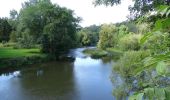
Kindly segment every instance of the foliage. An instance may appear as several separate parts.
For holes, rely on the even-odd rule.
[[[150,32],[151,28],[151,24],[150,26],[148,23],[138,23],[137,25],[138,33],[140,34],[144,34],[148,32]]]
[[[128,27],[124,25],[120,25],[118,28],[117,38],[120,38],[129,33],[129,31]]]
[[[101,29],[99,33],[99,40],[98,45],[97,43],[98,48],[103,49],[105,49],[109,47],[114,47],[116,45],[117,41],[117,33],[116,35],[117,31],[117,27],[115,25],[111,24],[107,25],[108,24],[105,24],[101,26]]]
[[[80,30],[77,34],[78,36],[77,35],[78,39],[78,42],[83,46],[91,46],[97,44],[98,38],[98,34],[94,32],[90,32],[92,31],[85,29]]]
[[[169,51],[169,34],[167,33],[163,33],[159,31],[152,33],[151,37],[150,35],[149,38],[143,43],[142,48],[146,49],[150,49],[153,54],[163,53],[167,53],[165,52]]]
[[[99,34],[100,26],[93,25],[83,28],[78,32],[77,33],[77,40],[79,44],[80,42],[80,45],[85,46],[89,46],[96,45],[99,39]]]
[[[10,24],[8,22],[7,18],[0,18],[0,42],[4,41],[8,42],[10,38],[10,34],[12,30],[12,28]]]
[[[150,55],[149,51],[128,51],[126,52],[125,52],[123,56],[119,59],[117,63],[114,67],[114,70],[116,70],[122,75],[120,76],[126,77],[135,76],[137,74],[138,70],[142,69],[143,67],[143,65],[142,60],[146,57]]]
[[[33,38],[33,41],[29,41],[29,39],[26,41],[25,39],[25,42],[29,42],[38,43],[42,35],[44,27],[49,19],[48,14],[52,13],[49,11],[54,8],[54,6],[50,1],[44,0],[31,0],[26,2],[21,6],[23,6],[19,14],[18,19],[19,21],[17,27],[17,33],[19,34],[19,38],[23,38],[23,41],[25,36],[25,35],[30,36],[30,38]],[[18,41],[20,41],[19,39]]]
[[[16,31],[12,31],[10,35],[10,42],[17,42],[17,32]]]
[[[93,58],[99,58],[107,56],[107,52],[103,50],[95,49],[86,49],[82,52],[84,53],[91,56]]]
[[[122,50],[126,51],[127,50],[139,50],[140,49],[140,45],[139,41],[142,35],[140,34],[130,34],[126,35],[124,37],[120,38],[120,39],[118,43],[118,47]]]
[[[51,53],[55,55],[58,55],[59,52],[67,50],[75,45],[76,39],[76,35],[75,35],[77,27],[77,24],[79,20],[75,18],[74,19],[73,13],[72,11],[65,8],[56,7],[58,8],[54,9],[52,10],[54,10],[53,14],[59,17],[55,17],[51,19],[54,21],[48,24],[44,27],[44,31],[43,31],[46,36],[48,36],[45,38],[49,41],[47,43],[49,46],[48,50],[44,52],[46,52]],[[43,37],[42,41],[44,39]]]
[[[129,6],[129,10],[130,10],[132,15],[136,17],[141,16],[139,15],[143,15],[150,11],[152,11],[160,5],[161,5],[165,4],[170,5],[170,1],[168,0],[134,0],[134,5],[130,7]],[[95,5],[99,5],[103,4],[107,6],[110,5],[112,6],[116,4],[116,5],[121,3],[122,0],[95,0],[94,3]]]
[[[13,47],[17,44],[13,42],[6,42],[4,43],[0,43],[0,48],[3,47]]]
[[[144,89],[141,93],[136,93],[135,95],[131,96],[130,96],[129,100],[143,100],[144,97],[144,100],[155,100],[153,99],[160,100],[169,100],[170,99],[169,96],[170,94],[169,87],[165,88],[159,88],[155,87],[153,88],[148,88]]]
[[[144,64],[144,68],[138,71],[139,75],[140,74],[145,70],[153,71],[154,68],[156,72],[156,77],[152,78],[152,80],[158,80],[162,81],[158,83],[154,81],[154,83],[157,85],[148,86],[151,88],[144,88],[143,91],[138,91],[136,95],[135,94],[129,98],[136,96],[141,93],[145,93],[144,97],[147,99],[153,99],[157,98],[159,100],[168,100],[169,98],[169,89],[168,91],[169,82],[168,84],[170,72],[169,67],[169,38],[169,33],[167,33],[170,25],[169,22],[169,17],[167,16],[164,17],[163,15],[167,15],[169,7],[165,6],[161,6],[159,12],[157,13],[162,15],[162,17],[158,19],[157,18],[154,29],[150,32],[144,35],[144,36],[141,40],[141,44],[145,45],[150,44],[150,46],[148,46],[151,50],[153,53],[151,56],[147,57],[142,61]],[[166,80],[165,83],[163,82],[162,77]],[[154,43],[154,47],[152,46]],[[160,83],[164,83],[163,85]],[[156,86],[158,87],[155,87]]]
[[[18,23],[13,26],[16,26],[16,31],[14,30],[11,35],[11,41],[17,41],[18,45],[17,44],[17,48],[31,48],[35,46],[37,44],[41,44],[43,52],[52,54],[57,56],[61,51],[66,51],[70,48],[75,46],[76,44],[76,34],[75,34],[77,31],[78,23],[81,19],[77,17],[74,17],[74,13],[73,11],[63,7],[57,6],[59,5],[52,4],[50,0],[31,0],[27,1],[22,4],[22,8],[19,13],[19,14],[14,10],[11,11],[11,22],[13,25],[12,21]]]

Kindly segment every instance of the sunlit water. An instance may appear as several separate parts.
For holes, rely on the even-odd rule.
[[[0,100],[114,100],[114,97],[112,95],[112,88],[113,90],[112,84],[110,79],[112,62],[106,62],[100,59],[93,59],[83,54],[82,53],[83,48],[78,48],[80,49],[73,49],[69,55],[70,56],[74,56],[76,61],[72,62],[52,62],[40,64],[33,65],[28,68],[28,67],[12,73],[5,73],[0,76]]]

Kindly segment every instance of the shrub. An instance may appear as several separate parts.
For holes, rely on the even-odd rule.
[[[146,57],[150,55],[150,52],[148,51],[128,51],[124,53],[124,54],[118,61],[114,67],[114,70],[119,71],[117,72],[121,74],[121,76],[126,77],[132,76],[136,75],[136,72],[143,68],[143,63],[141,61]]]
[[[155,32],[154,32],[152,36],[151,35],[143,45],[142,48],[144,49],[148,49],[152,51],[152,53],[156,53],[154,54],[161,53],[167,53],[165,52],[169,51],[169,44],[170,46],[169,37],[169,33]]]
[[[5,44],[4,42],[3,47],[12,47],[16,45],[16,43],[8,42],[6,43]]]
[[[147,23],[139,23],[141,24],[137,24],[138,32],[138,33],[142,34],[146,33],[150,31],[151,25]]]
[[[127,35],[126,35],[119,40],[118,44],[118,48],[119,48],[124,51],[129,50],[139,50],[140,48],[139,40],[141,39],[141,34],[129,34]]]

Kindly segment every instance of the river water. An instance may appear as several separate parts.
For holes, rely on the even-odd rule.
[[[39,64],[32,65],[28,67],[22,69],[11,73],[3,73],[0,77],[0,100],[114,100],[114,97],[112,95],[112,90],[113,88],[112,83],[110,78],[111,72],[111,68],[114,63],[110,61],[110,62],[100,59],[93,59],[90,57],[83,54],[82,51],[85,48],[77,48],[79,49],[74,49],[70,51],[69,56],[73,56],[76,59],[72,62],[65,61],[55,62],[51,62]]]

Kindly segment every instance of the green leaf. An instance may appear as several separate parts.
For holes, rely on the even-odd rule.
[[[166,15],[167,11],[168,11],[169,7],[167,7],[160,12],[160,13],[162,16]]]
[[[165,90],[166,98],[165,100],[170,100],[170,87],[168,87],[163,90]]]
[[[162,20],[157,20],[155,24],[155,29],[153,30],[161,30],[163,25],[162,22]]]
[[[160,6],[156,8],[158,12],[158,13],[162,12],[166,9],[170,7],[166,5],[160,5]]]
[[[170,27],[170,18],[167,18],[163,20],[162,23],[162,28],[165,29],[169,29]]]
[[[153,57],[147,57],[143,60],[144,66],[144,68],[148,68],[147,69],[156,65],[157,65],[157,59],[156,59]]]
[[[155,88],[155,94],[156,100],[165,100],[166,96],[165,97],[165,92],[163,88]]]
[[[144,93],[139,93],[134,95],[133,95],[129,97],[129,100],[142,100],[144,95]]]
[[[148,98],[150,100],[154,100],[154,88],[148,88],[144,89],[144,91],[146,98]]]
[[[156,70],[159,76],[160,75],[165,75],[166,73],[167,66],[164,61],[160,61],[160,63],[159,61],[156,67]]]
[[[170,10],[168,10],[166,14],[166,17],[168,17],[170,13]]]
[[[153,33],[149,32],[143,36],[140,40],[140,44],[144,44],[149,37],[153,35],[151,34]]]

